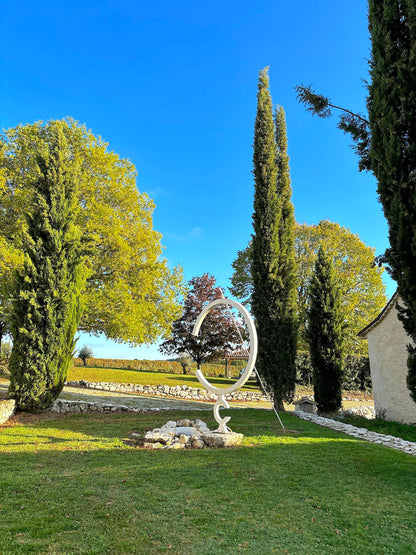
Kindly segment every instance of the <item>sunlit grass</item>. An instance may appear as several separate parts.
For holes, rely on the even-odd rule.
[[[416,442],[416,425],[408,425],[396,422],[381,420],[383,419],[367,419],[363,417],[355,416],[348,416],[341,419],[341,421],[354,426],[363,428],[386,435],[390,435],[401,438],[407,441]]]
[[[81,367],[71,367],[68,373],[67,381],[75,381],[84,380],[94,382],[105,382],[144,385],[166,385],[170,386],[185,385],[192,387],[202,387],[195,375],[189,375],[173,374],[157,372],[134,371],[130,370],[99,368]],[[235,383],[236,378],[231,379],[215,377],[209,378],[209,380],[212,384],[223,387]],[[253,381],[249,381],[243,389],[254,390],[258,390],[257,384]]]
[[[190,417],[189,413],[82,415],[45,419],[34,417],[12,427],[0,427],[0,553],[159,553],[167,551],[178,554],[247,553],[286,553],[299,554],[346,553],[350,554],[414,553],[416,542],[416,458],[319,427],[288,414],[281,415],[288,431],[283,432],[271,410],[230,410],[232,429],[245,434],[243,447],[225,450],[145,451],[124,445],[122,441],[133,430],[142,433],[171,419]],[[203,416],[213,428],[212,412]]]

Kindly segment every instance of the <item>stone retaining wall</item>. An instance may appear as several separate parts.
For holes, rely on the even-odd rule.
[[[104,413],[124,412],[126,411],[139,413],[151,411],[155,411],[157,412],[164,409],[159,408],[139,409],[141,408],[128,407],[124,405],[119,405],[107,403],[105,404],[97,402],[73,401],[71,400],[59,399],[54,401],[50,409],[53,412],[74,414],[91,411],[95,412]]]
[[[184,400],[215,401],[217,396],[201,388],[195,388],[185,385],[170,386],[164,385],[153,386],[147,385],[123,384],[104,382],[89,382],[82,380],[80,381],[73,381],[67,382],[67,386],[98,390],[111,391],[125,393],[136,393],[146,395],[152,395],[160,397],[178,397]],[[268,401],[267,397],[259,392],[243,391],[239,390],[226,395],[226,399],[232,401]]]
[[[8,400],[0,400],[0,424],[2,424],[8,420],[14,414],[15,410],[15,400],[11,399],[6,399]]]

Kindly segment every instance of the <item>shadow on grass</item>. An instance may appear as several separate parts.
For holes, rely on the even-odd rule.
[[[159,553],[168,549],[172,553],[271,553],[355,553],[412,553],[415,543],[416,459],[380,446],[367,443],[299,419],[289,414],[281,414],[288,431],[281,431],[272,411],[230,410],[232,429],[245,434],[245,444],[238,448],[170,451],[147,451],[124,446],[120,440],[132,429],[143,432],[168,420],[189,417],[189,412],[169,412],[146,414],[79,415],[41,420],[1,430],[0,434],[0,552],[22,552]],[[1,453],[9,441],[18,441],[18,452]],[[206,423],[213,428],[214,422],[211,414]]]

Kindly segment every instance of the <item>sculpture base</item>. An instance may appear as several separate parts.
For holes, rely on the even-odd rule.
[[[135,432],[130,433],[128,438],[123,442],[127,445],[149,449],[177,449],[181,448],[190,449],[235,447],[241,444],[243,438],[243,434],[232,432],[223,433],[217,430],[212,432],[205,423],[199,419],[192,421],[186,419],[176,422],[171,420],[161,427],[145,433],[144,436]]]
[[[209,433],[202,434],[201,438],[205,443],[209,447],[220,447],[218,448],[231,447],[240,445],[243,439],[243,434],[233,432],[223,433],[214,431]]]

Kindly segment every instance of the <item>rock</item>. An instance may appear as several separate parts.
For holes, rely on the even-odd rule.
[[[192,425],[191,420],[187,419],[184,419],[180,420],[175,424],[179,427],[188,427]]]
[[[199,419],[196,419],[194,423],[194,427],[199,431],[202,433],[209,433],[210,431],[210,430],[205,422]]]
[[[161,443],[151,443],[145,442],[144,445],[145,448],[152,449],[152,450],[156,449],[160,449],[164,447]]]
[[[230,447],[235,446],[241,444],[243,438],[243,434],[232,432],[224,434],[217,432],[209,432],[211,433],[202,434],[201,439],[210,447]]]
[[[191,436],[195,435],[199,435],[199,433],[197,429],[191,426],[187,426],[186,428],[185,426],[179,427],[179,425],[176,429],[175,435],[177,436],[184,435]]]
[[[205,447],[205,442],[201,439],[197,439],[192,441],[192,447],[195,448],[200,449]]]
[[[161,432],[150,431],[145,434],[145,438],[144,438],[146,442],[155,443],[160,443],[165,445],[171,442],[174,434],[170,434]]]
[[[190,436],[189,435],[181,434],[179,438],[179,443],[181,444],[185,444],[189,442]]]
[[[177,443],[173,443],[167,447],[170,449],[180,449],[184,447],[184,444],[180,444],[179,442]]]

